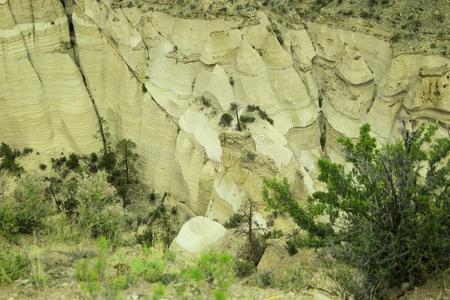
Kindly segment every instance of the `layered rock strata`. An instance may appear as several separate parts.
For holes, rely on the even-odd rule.
[[[43,151],[60,150],[88,153],[100,147],[97,137],[99,118],[105,119],[113,142],[125,137],[134,140],[144,161],[144,179],[157,190],[169,192],[196,214],[205,215],[223,222],[249,198],[260,201],[261,178],[265,176],[286,176],[297,188],[296,193],[303,198],[316,190],[316,160],[324,152],[337,161],[341,156],[335,141],[338,136],[345,135],[355,138],[362,123],[371,123],[373,132],[382,143],[398,136],[402,122],[409,119],[438,120],[444,130],[450,124],[449,57],[414,54],[394,56],[389,42],[367,33],[340,29],[317,23],[295,24],[290,28],[274,23],[263,13],[251,20],[240,18],[219,18],[211,20],[177,18],[164,13],[136,8],[116,8],[110,1],[0,0],[0,140],[18,147],[28,146]],[[247,124],[244,132],[237,132],[235,112],[229,110],[233,103],[238,103],[238,115],[253,116],[255,120]],[[228,128],[218,125],[224,112],[235,117]],[[269,117],[264,118],[255,110],[256,106]]]

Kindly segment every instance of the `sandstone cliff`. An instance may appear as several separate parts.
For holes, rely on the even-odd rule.
[[[60,150],[87,153],[98,149],[101,143],[94,137],[98,131],[100,117],[106,119],[113,141],[126,137],[135,141],[144,160],[146,181],[157,190],[169,192],[196,214],[206,215],[224,221],[248,197],[259,198],[262,176],[286,175],[299,188],[296,192],[304,197],[316,189],[316,159],[324,152],[334,159],[341,157],[334,141],[340,135],[356,137],[360,126],[367,121],[381,142],[398,136],[403,122],[407,120],[438,120],[444,134],[450,124],[450,57],[434,54],[395,54],[388,39],[372,32],[333,26],[325,23],[306,21],[286,26],[273,20],[268,13],[260,12],[250,17],[238,16],[209,19],[175,17],[166,13],[132,5],[123,7],[110,0],[0,0],[0,140],[18,147],[28,146],[41,151]],[[218,125],[222,114],[230,110],[231,103],[238,103],[240,115],[248,114],[247,105],[259,106],[274,122],[258,117],[242,132]]]

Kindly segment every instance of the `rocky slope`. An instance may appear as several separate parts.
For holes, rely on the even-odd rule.
[[[340,135],[356,137],[360,126],[367,122],[371,124],[374,134],[383,142],[399,136],[402,123],[411,120],[430,120],[440,122],[442,134],[446,134],[450,123],[450,58],[446,54],[404,53],[394,52],[389,38],[376,28],[361,30],[314,21],[285,24],[275,21],[270,12],[259,11],[249,16],[225,16],[214,18],[183,18],[150,9],[151,5],[121,5],[110,0],[0,0],[0,140],[18,147],[28,146],[41,151],[72,151],[87,153],[98,149],[101,145],[96,137],[100,117],[106,120],[113,142],[125,137],[135,141],[144,160],[146,181],[157,190],[168,191],[194,213],[224,221],[248,197],[259,199],[262,177],[279,175],[288,177],[298,188],[296,192],[303,198],[317,188],[315,160],[324,152],[334,159],[340,158],[335,139]],[[257,119],[241,132],[234,130],[235,120],[229,128],[218,125],[222,114],[230,110],[231,103],[239,103],[240,115],[252,115]],[[273,120],[273,124],[248,111],[247,105],[257,105]]]

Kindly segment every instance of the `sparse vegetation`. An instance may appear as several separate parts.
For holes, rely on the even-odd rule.
[[[31,175],[27,175],[19,180],[16,188],[11,196],[0,198],[0,234],[10,239],[15,238],[17,234],[30,234],[35,231],[42,230],[45,225],[45,218],[54,213],[51,202],[45,191],[45,186],[42,180],[35,176]]]
[[[140,243],[147,247],[158,247],[162,245],[167,249],[180,228],[179,216],[177,207],[169,203],[170,194],[166,193],[161,195],[151,190],[141,182],[139,174],[140,158],[136,153],[136,145],[130,140],[122,140],[113,148],[107,140],[107,152],[103,151],[85,156],[70,153],[66,155],[62,153],[51,160],[51,170],[44,164],[39,165],[41,171],[36,174],[28,174],[22,169],[18,178],[9,170],[18,170],[19,166],[12,168],[21,153],[4,144],[2,148],[8,162],[2,170],[0,202],[0,242],[15,245],[25,239],[39,239],[44,245],[51,242],[67,244],[76,244],[98,238],[98,248],[94,258],[89,254],[80,254],[72,263],[76,270],[76,278],[80,281],[83,291],[92,298],[117,298],[126,289],[140,280],[169,284],[182,275],[164,269],[167,263],[174,260],[174,256],[168,250],[162,259],[152,256],[147,250],[140,255],[122,259],[116,264],[112,265],[108,258],[116,248]],[[55,270],[47,270],[47,263],[38,257],[29,258],[26,254],[14,254],[5,248],[0,251],[0,284],[10,284],[20,279],[31,283],[37,290],[55,281]],[[6,193],[5,179],[8,174],[15,183],[13,191]],[[138,234],[138,227],[146,226],[143,234]],[[158,298],[161,293],[154,293],[154,297]]]
[[[271,237],[270,234],[266,234],[267,230],[260,225],[256,220],[255,216],[256,208],[256,203],[251,200],[247,200],[243,205],[240,211],[232,215],[225,225],[228,228],[232,228],[236,234],[245,237],[245,246],[240,250],[237,258],[234,263],[234,268],[235,272],[238,277],[245,277],[250,275],[256,271],[256,267],[261,259],[266,248],[266,239]]]
[[[141,171],[143,161],[137,153],[145,151],[146,138],[117,116],[116,99],[113,105],[93,105],[98,119],[100,149],[92,153],[60,153],[51,158],[27,148],[18,149],[4,143],[0,144],[0,286],[0,298],[66,298],[117,299],[128,298],[177,299],[239,299],[239,290],[265,288],[270,292],[282,289],[295,293],[308,290],[346,299],[390,298],[387,293],[397,287],[403,293],[436,275],[448,281],[450,242],[450,182],[450,141],[433,137],[434,126],[403,132],[403,140],[378,147],[367,126],[362,127],[358,142],[341,137],[341,149],[347,163],[345,167],[323,158],[318,163],[297,167],[321,152],[316,149],[305,150],[304,141],[295,140],[297,132],[287,129],[305,122],[297,119],[277,126],[286,137],[275,136],[275,144],[252,142],[249,132],[227,132],[233,130],[273,128],[275,112],[290,109],[282,105],[245,106],[248,102],[233,103],[220,117],[221,136],[206,130],[199,143],[184,143],[182,126],[176,126],[176,117],[166,117],[170,133],[152,132],[150,136],[164,136],[162,151],[169,152],[172,146],[180,145],[166,170],[150,175]],[[245,67],[259,74],[256,64],[236,68],[233,59],[245,57],[240,40],[261,56],[251,58],[270,65],[273,52],[266,40],[267,34],[293,57],[291,71],[301,69],[301,80],[316,80],[326,66],[341,58],[340,48],[360,52],[379,85],[380,69],[372,65],[376,58],[386,61],[407,52],[448,56],[448,1],[366,0],[251,0],[207,1],[113,0],[110,9],[108,1],[96,1],[96,9],[108,13],[115,25],[129,21],[139,33],[140,28],[157,39],[143,39],[138,48],[151,54],[139,56],[145,61],[127,61],[135,76],[120,76],[133,81],[158,81],[145,67],[158,60],[158,55],[178,65],[173,67],[188,77],[199,77],[186,83],[191,91],[210,90],[189,103],[180,98],[180,109],[189,106],[216,120],[224,95],[206,82],[216,63],[225,69],[225,88],[233,87],[234,99],[251,100],[254,86],[245,80]],[[172,244],[182,223],[196,214],[208,216],[221,223],[243,200],[248,199],[226,223],[226,237],[209,246],[234,255],[209,252],[194,257],[192,253],[180,253],[182,235]],[[47,114],[49,125],[58,124],[50,134],[57,146],[84,151],[90,142],[59,138],[70,134],[72,125]],[[212,63],[200,64],[210,59],[199,53],[209,34],[216,30],[223,31],[228,41],[212,41],[228,53],[215,55]],[[262,188],[256,179],[261,176],[287,174],[292,182],[304,182],[306,186],[290,187],[287,180],[265,179],[262,197],[273,214],[259,214],[260,198],[247,194]],[[292,160],[287,166],[253,149],[255,143],[268,153],[285,146],[292,150]],[[347,42],[359,33],[376,35],[381,43],[372,50]],[[442,96],[445,66],[440,69],[420,68],[421,76],[443,76],[436,86],[433,78],[429,89]],[[325,119],[321,118],[321,150],[333,150],[335,131],[326,132]],[[164,27],[173,23],[165,13],[152,18],[151,11],[162,11],[184,18],[199,18],[201,22],[177,20],[173,31]],[[315,188],[319,190],[304,204],[293,196]],[[148,182],[154,182],[161,186],[174,185],[174,195],[152,189]],[[194,48],[179,39],[185,38],[185,28],[198,40]],[[310,82],[304,82],[313,102],[321,92]],[[261,80],[266,81],[279,73],[279,69],[269,65]],[[128,132],[139,135],[139,147],[130,139],[120,139],[120,134]],[[76,38],[72,35],[71,41],[61,42],[63,53],[74,47]],[[269,81],[277,96],[286,83]],[[149,92],[142,82],[137,89],[126,89],[124,93]],[[322,285],[314,285],[311,278],[317,274],[326,277]],[[225,27],[207,20],[226,15]],[[249,298],[285,298],[254,293]],[[327,28],[342,30],[335,41]],[[166,167],[149,159],[150,170]],[[114,128],[110,133],[107,122],[98,112],[105,113]],[[152,41],[165,39],[163,47],[153,47]],[[140,19],[138,10],[131,7],[140,8],[149,17]],[[198,23],[207,36],[197,36]],[[222,159],[211,159],[211,153],[220,153]],[[68,291],[66,295],[51,295],[53,291]],[[195,235],[186,242],[202,244],[204,240],[196,242]],[[55,27],[59,21],[49,20],[48,26]],[[189,158],[180,151],[194,151]],[[332,68],[323,75],[336,75]],[[326,77],[321,85],[331,86]],[[96,87],[87,90],[97,96]],[[90,78],[82,78],[88,86]]]
[[[0,252],[0,284],[8,283],[12,283],[18,279],[30,277],[29,276],[31,268],[31,263],[28,257],[21,253],[16,253],[8,250],[2,249]]]
[[[252,112],[257,112],[260,118],[267,121],[268,122],[269,122],[272,126],[274,122],[273,121],[268,115],[265,111],[258,106],[254,105],[248,105],[247,107],[247,111],[251,113]]]
[[[228,299],[228,290],[233,282],[234,281],[232,261],[231,257],[227,255],[211,253],[207,253],[200,256],[194,265],[182,270],[180,276],[180,283],[178,293],[181,297],[190,297],[188,291],[193,289],[194,293],[194,297],[202,297],[220,299]]]
[[[206,108],[212,107],[211,106],[211,100],[208,98],[204,96],[199,96],[201,97],[197,97],[196,99],[200,104]]]
[[[295,24],[300,24],[306,20],[313,21],[320,18],[333,22],[337,17],[350,24],[354,21],[349,18],[361,18],[375,26],[381,24],[387,28],[391,28],[393,34],[398,34],[405,36],[413,28],[417,33],[401,41],[401,49],[409,49],[402,44],[415,45],[427,49],[428,41],[440,40],[439,35],[446,36],[449,23],[448,16],[445,12],[448,6],[447,0],[439,0],[423,2],[407,0],[392,1],[388,0],[366,0],[362,1],[338,0],[290,1],[281,0],[215,1],[206,6],[200,4],[194,0],[187,0],[172,2],[168,2],[152,0],[134,0],[113,2],[112,7],[141,7],[145,5],[151,5],[152,9],[165,12],[169,14],[184,18],[197,18],[210,19],[228,15],[255,16],[260,10],[269,11],[270,16],[275,20],[272,24],[278,24],[289,27]],[[283,36],[278,28],[274,28],[272,31],[280,43],[284,44]],[[418,27],[414,25],[419,23],[426,25],[427,30],[420,30],[424,26]],[[401,29],[401,24],[406,24],[405,28]],[[442,44],[446,44],[445,40]]]

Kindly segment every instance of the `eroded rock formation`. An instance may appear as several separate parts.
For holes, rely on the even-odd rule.
[[[396,137],[403,119],[438,120],[443,127],[450,126],[449,57],[414,54],[394,56],[388,42],[371,34],[335,28],[319,23],[293,24],[292,29],[273,23],[263,12],[251,19],[239,17],[208,20],[179,18],[155,11],[145,11],[136,7],[118,8],[108,0],[65,0],[0,0],[0,140],[18,147],[28,146],[43,151],[61,149],[85,153],[98,149],[101,143],[94,137],[98,131],[100,117],[106,120],[113,141],[126,137],[135,141],[144,160],[146,181],[159,191],[167,191],[197,214],[206,215],[224,222],[248,197],[259,201],[262,176],[286,175],[298,188],[297,193],[302,198],[316,190],[316,160],[324,150],[332,158],[339,159],[335,138],[340,135],[356,137],[360,126],[367,122],[371,124],[373,132],[382,142]],[[220,127],[219,121],[223,113],[228,112],[232,103],[238,103],[240,116],[247,114],[247,105],[257,106],[273,120],[273,124],[254,113],[256,120],[240,133],[232,127]]]

